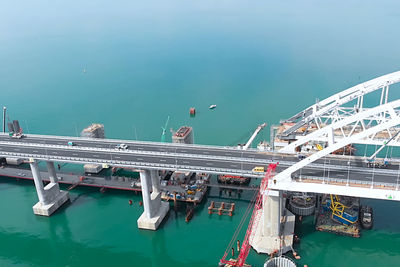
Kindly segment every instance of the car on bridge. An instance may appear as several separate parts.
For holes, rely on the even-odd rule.
[[[299,160],[302,160],[306,158],[306,155],[302,154],[298,154],[297,156]]]
[[[125,144],[124,143],[116,145],[115,149],[121,150],[125,150],[129,147]]]
[[[23,137],[25,136],[21,133],[19,131],[18,133],[10,132],[9,135],[11,138],[20,139]]]

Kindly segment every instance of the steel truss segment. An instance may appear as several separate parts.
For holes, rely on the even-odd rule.
[[[294,122],[299,121],[292,127],[285,131],[282,135],[288,135],[304,125],[313,121],[317,121],[318,118],[326,118],[330,119],[334,122],[346,116],[346,114],[340,114],[340,111],[347,110],[341,105],[343,105],[357,99],[357,104],[352,108],[347,108],[349,113],[357,113],[363,109],[363,103],[364,95],[368,94],[377,90],[382,89],[381,99],[380,103],[383,104],[387,103],[388,99],[389,86],[396,83],[400,82],[400,70],[368,81],[357,85],[331,96],[303,110],[287,120],[285,121]]]
[[[337,142],[323,149],[300,161],[279,173],[275,177],[276,181],[282,180],[284,181],[291,180],[291,175],[296,171],[321,158],[326,156],[335,151],[345,146],[353,143],[357,143],[357,141],[365,138],[373,133],[382,131],[384,129],[389,127],[393,127],[400,124],[400,117],[396,115],[396,117],[381,124],[379,124],[364,131],[345,138],[341,139]],[[392,103],[396,102],[397,107],[400,105],[400,100],[398,100],[386,105],[394,104]],[[326,127],[320,130],[321,131],[325,130]],[[380,109],[384,106],[379,106]]]
[[[400,107],[400,99],[389,103],[365,110],[349,117],[347,117],[337,122],[326,126],[307,135],[299,137],[295,142],[293,142],[279,150],[279,152],[290,153],[294,153],[295,148],[308,142],[317,140],[322,141],[327,141],[328,136],[333,134],[335,130],[339,129],[342,135],[341,138],[334,136],[335,139],[342,140],[358,134],[351,130],[347,136],[343,130],[343,127],[354,127],[354,124],[359,124],[363,125],[365,121],[369,121],[370,127],[364,129],[360,128],[361,132],[366,132],[370,133],[362,138],[364,139],[370,136],[369,140],[373,140],[377,133],[387,129],[393,126],[381,127],[377,128],[373,125],[386,125],[386,122],[395,121],[399,117],[394,109]],[[380,118],[378,120],[376,116],[383,112],[387,113],[386,114],[385,118]],[[354,140],[354,143],[360,143],[361,138]],[[368,131],[371,129],[381,129],[378,131]],[[374,124],[370,123],[374,120]],[[398,125],[396,124],[392,126]],[[348,145],[346,144],[342,146]]]

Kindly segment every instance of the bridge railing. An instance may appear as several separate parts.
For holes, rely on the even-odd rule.
[[[398,190],[399,188],[399,182],[398,180],[392,183],[382,182],[374,182],[372,178],[369,182],[369,180],[361,180],[347,179],[333,178],[323,177],[309,176],[303,175],[293,179],[297,182],[306,182],[304,183],[310,182],[326,184],[351,186],[366,187],[373,189],[373,188],[378,189],[387,189]]]
[[[39,160],[54,161],[71,163],[82,164],[92,163],[95,164],[108,164],[113,166],[122,167],[127,167],[141,169],[161,169],[178,171],[203,172],[217,174],[233,174],[250,177],[259,178],[263,176],[263,174],[258,174],[248,170],[231,169],[227,169],[212,167],[193,166],[187,165],[174,164],[152,163],[133,161],[114,160],[106,159],[85,158],[79,157],[67,157],[55,155],[27,154],[25,153],[9,152],[0,152],[7,157],[20,158],[27,158],[25,159],[33,158]]]

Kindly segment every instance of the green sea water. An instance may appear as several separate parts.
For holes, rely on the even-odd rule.
[[[167,116],[171,118],[167,129],[187,125],[194,126],[195,142],[201,144],[232,145],[246,141],[255,127],[261,123],[275,124],[321,99],[361,82],[400,69],[400,39],[398,32],[400,21],[400,3],[396,1],[298,1],[177,1],[123,1],[29,1],[1,1],[0,6],[0,104],[8,107],[10,119],[19,119],[25,132],[44,134],[73,135],[92,122],[104,123],[108,138],[133,139],[159,141]],[[207,215],[207,206],[211,200],[220,200],[218,190],[212,190],[204,203],[197,207],[191,223],[184,222],[184,211],[172,209],[160,230],[153,232],[137,229],[136,221],[144,209],[137,204],[142,197],[129,192],[108,191],[102,195],[97,189],[79,188],[71,191],[71,203],[49,218],[34,216],[31,208],[38,200],[32,183],[1,179],[0,187],[0,266],[216,266],[248,205],[249,193],[236,200],[237,210],[233,218]],[[302,241],[296,248],[301,256],[298,266],[400,266],[400,208],[398,202],[363,200],[375,207],[375,225],[373,230],[363,233],[360,240],[314,231],[311,217],[296,228]],[[261,266],[266,257],[251,251],[247,262],[255,266]],[[189,107],[196,107],[196,117],[189,118]],[[268,131],[263,131],[256,141],[270,137]],[[400,98],[400,90],[391,90],[392,98]],[[208,108],[212,103],[218,106],[212,112]],[[128,199],[135,203],[129,207]],[[239,237],[245,236],[243,228]]]

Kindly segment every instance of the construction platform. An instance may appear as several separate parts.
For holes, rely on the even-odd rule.
[[[316,221],[315,226],[316,230],[321,231],[333,233],[340,235],[348,236],[357,238],[360,237],[361,229],[358,217],[360,200],[358,198],[343,196],[334,196],[337,200],[344,208],[344,212],[348,211],[349,213],[353,210],[356,211],[357,215],[351,223],[347,219],[347,224],[343,216],[341,218],[333,216],[332,212],[332,208],[328,208],[330,201],[334,200],[333,196],[323,195],[321,205],[317,210],[316,215]],[[340,213],[336,213],[335,215],[340,215]]]
[[[216,202],[212,201],[211,201],[210,205],[208,208],[208,213],[211,214],[215,213],[219,215],[226,215],[233,216],[233,213],[235,209],[235,203]]]
[[[66,184],[70,185],[67,190],[71,190],[79,186],[84,186],[97,187],[103,190],[108,189],[112,189],[134,191],[141,191],[141,185],[139,177],[130,176],[126,173],[122,172],[114,172],[112,175],[101,172],[97,174],[91,173],[77,173],[67,172],[59,170],[57,173],[58,182],[61,184]],[[185,181],[161,181],[161,199],[169,201],[174,201],[174,194],[177,201],[198,204],[202,201],[208,190],[210,176],[203,174],[195,174]],[[18,165],[17,166],[5,164],[0,167],[0,176],[19,179],[34,180],[30,168],[24,164]],[[49,182],[47,170],[42,170],[40,172],[44,182],[47,183]]]
[[[319,214],[317,218],[316,225],[316,230],[326,232],[334,233],[340,235],[355,237],[357,238],[360,237],[360,226],[358,222],[355,224],[349,226],[341,224],[333,220],[330,213],[326,213],[322,214]]]

